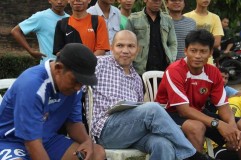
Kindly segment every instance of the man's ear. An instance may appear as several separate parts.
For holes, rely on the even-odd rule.
[[[215,50],[211,49],[210,52],[209,58],[210,57],[213,55],[213,51]]]
[[[54,66],[54,69],[56,73],[61,73],[63,71],[64,67],[63,63],[59,62],[56,62]]]
[[[187,48],[185,48],[184,51],[185,56],[187,56]]]
[[[112,43],[110,46],[110,51],[114,51],[113,50],[114,45]]]

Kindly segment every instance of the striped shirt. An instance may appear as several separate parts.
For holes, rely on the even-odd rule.
[[[196,23],[193,19],[186,17],[183,16],[183,18],[179,20],[173,20],[174,24],[175,31],[177,39],[178,44],[177,47],[177,60],[182,58],[186,56],[184,54],[185,44],[185,40],[186,36],[190,31],[195,29],[196,27]]]
[[[118,102],[122,100],[127,100],[136,102],[143,101],[143,87],[142,82],[140,77],[131,65],[130,69],[130,74],[128,75],[125,74],[123,68],[116,62],[112,56],[106,56],[98,58],[98,63],[96,67],[96,75],[98,79],[98,85],[93,87],[93,96],[94,100],[93,105],[93,120],[92,127],[91,131],[93,136],[100,137],[101,131],[104,126],[104,124],[108,117],[106,113],[108,109]]]

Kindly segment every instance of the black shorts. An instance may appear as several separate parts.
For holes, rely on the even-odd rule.
[[[206,130],[205,136],[211,139],[215,142],[220,146],[222,146],[227,142],[225,142],[223,137],[221,135],[216,128],[207,127]],[[168,112],[169,114],[172,118],[178,125],[182,126],[182,124],[188,119],[186,118],[180,117],[178,113],[176,112]],[[207,110],[204,110],[203,113],[211,117],[220,119],[220,117],[218,115]],[[235,121],[238,122],[240,119],[241,118],[235,117]]]

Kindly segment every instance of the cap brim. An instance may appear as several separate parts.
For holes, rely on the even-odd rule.
[[[74,74],[76,79],[78,82],[83,84],[84,85],[97,85],[97,76],[96,78],[95,74],[91,75],[85,75],[77,73],[78,72],[73,71],[73,75]]]

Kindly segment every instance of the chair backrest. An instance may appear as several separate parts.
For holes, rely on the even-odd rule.
[[[147,97],[148,95],[149,101],[154,101],[157,93],[158,87],[158,78],[162,78],[164,74],[164,72],[162,71],[148,71],[144,73],[143,73],[142,77],[144,84]]]
[[[7,79],[0,79],[0,90],[5,89],[6,89],[10,88],[12,84],[13,84],[16,79],[14,78],[11,78]],[[2,95],[0,93],[0,105],[2,100]]]
[[[89,129],[89,135],[91,136],[92,119],[93,117],[93,92],[91,86],[87,86],[88,101],[88,113],[87,117],[88,116],[87,120]]]

